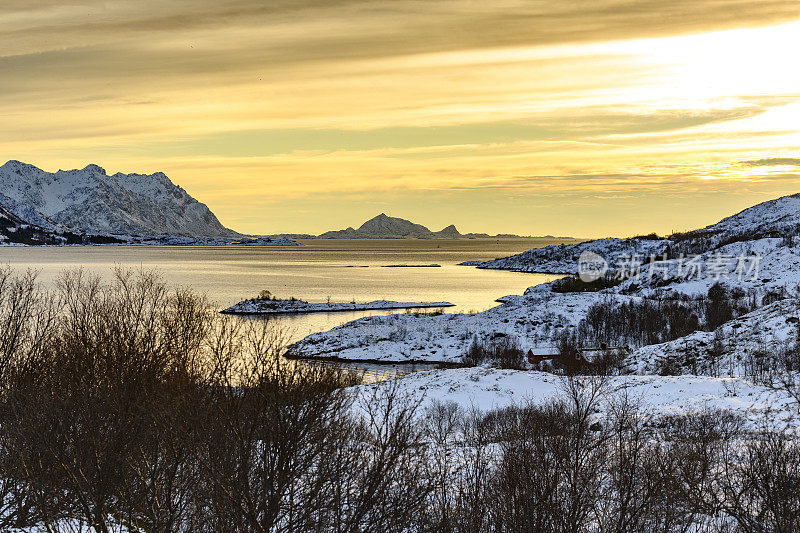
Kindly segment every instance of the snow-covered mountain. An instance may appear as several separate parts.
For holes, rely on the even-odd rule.
[[[98,234],[147,235],[162,234],[197,237],[225,237],[237,235],[234,231],[225,228],[205,204],[199,202],[161,172],[150,174],[108,174],[101,167],[91,164],[80,170],[60,170],[54,173],[44,171],[32,165],[13,160],[0,167],[0,202],[7,210],[26,222],[51,230],[71,230]]]
[[[71,230],[54,224],[28,208],[0,194],[0,245],[50,245],[117,244],[124,243],[121,239],[107,235],[95,235]]]

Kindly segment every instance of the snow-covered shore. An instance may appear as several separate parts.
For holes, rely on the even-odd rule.
[[[353,311],[380,310],[442,308],[455,306],[449,302],[403,302],[380,300],[362,303],[350,302],[338,302],[312,303],[295,299],[260,299],[256,298],[242,301],[221,311],[226,314],[290,314]]]
[[[548,286],[530,288],[525,295],[515,295],[501,298],[502,304],[481,313],[471,314],[445,314],[434,316],[427,314],[401,314],[360,318],[328,331],[312,334],[291,346],[289,351],[295,356],[391,362],[433,362],[460,363],[474,338],[485,339],[514,338],[523,350],[552,345],[551,336],[562,328],[575,326],[586,313],[591,305],[604,298],[630,298],[616,295],[609,296],[592,293],[551,294]]]
[[[332,357],[357,360],[459,362],[474,338],[488,340],[504,337],[512,338],[523,350],[553,347],[553,337],[557,332],[578,326],[593,304],[611,301],[621,303],[661,298],[670,293],[695,298],[704,296],[712,285],[719,282],[729,288],[753,294],[758,301],[768,294],[783,294],[782,299],[795,293],[800,282],[800,246],[785,246],[776,237],[732,243],[693,259],[701,274],[696,280],[678,277],[679,260],[659,261],[659,275],[649,276],[645,266],[640,277],[597,292],[553,292],[553,283],[531,287],[522,295],[511,295],[500,298],[501,305],[481,313],[432,316],[412,314],[361,318],[328,331],[312,334],[294,345],[292,349],[306,357]],[[797,342],[797,322],[800,312],[794,299],[785,303],[766,306],[734,320],[719,329],[725,338],[725,352],[730,358],[757,349],[773,350],[787,342]],[[715,331],[699,331],[664,344],[638,348],[629,359],[630,366],[640,372],[652,372],[656,360],[691,351],[700,355],[712,349]],[[759,257],[758,271],[740,276],[734,273],[733,259],[728,259],[731,272],[715,276],[707,272],[718,265],[719,256],[731,258],[740,255]]]

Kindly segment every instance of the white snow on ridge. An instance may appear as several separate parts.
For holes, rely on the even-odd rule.
[[[118,173],[110,176],[98,165],[89,165],[82,169],[49,173],[31,165],[12,160],[0,167],[0,193],[52,223],[95,234],[115,233],[132,235],[161,234],[201,237],[219,237],[236,235],[233,231],[224,228],[206,205],[199,202],[173,183],[161,172],[149,175]]]
[[[730,233],[755,232],[759,233],[789,231],[795,233],[800,225],[800,194],[793,194],[764,202],[751,207],[731,216],[725,218],[715,224],[708,226],[701,231],[718,231]]]
[[[652,265],[643,265],[639,276],[625,281],[613,290],[629,292],[633,291],[644,296],[650,296],[659,291],[668,290],[692,296],[705,295],[710,287],[718,282],[730,288],[738,288],[745,291],[755,291],[761,294],[782,289],[793,291],[800,285],[800,243],[786,246],[780,238],[764,238],[748,241],[738,241],[706,252],[696,257],[686,257],[657,262]],[[698,269],[698,276],[690,272],[692,268]]]
[[[33,208],[27,204],[19,202],[1,193],[0,194],[0,206],[4,207],[9,212],[18,217],[27,223],[32,224],[51,231],[64,231],[69,229],[64,226],[59,224],[55,224]]]

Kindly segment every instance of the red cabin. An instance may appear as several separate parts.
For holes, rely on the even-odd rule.
[[[534,354],[532,349],[529,349],[527,353],[527,359],[530,364],[537,364],[542,362],[542,361],[554,359],[558,357],[558,354]]]

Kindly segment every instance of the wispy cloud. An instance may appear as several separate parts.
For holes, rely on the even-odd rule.
[[[0,153],[51,169],[83,166],[91,160],[117,170],[163,170],[207,203],[226,221],[244,231],[269,232],[276,221],[290,220],[298,204],[308,211],[283,230],[321,231],[327,228],[333,201],[323,210],[320,197],[342,202],[341,212],[388,198],[410,210],[431,206],[424,197],[452,206],[456,217],[475,208],[489,221],[466,230],[566,233],[558,228],[538,229],[541,224],[554,222],[586,236],[581,226],[619,233],[631,226],[614,215],[604,227],[593,222],[636,197],[664,220],[635,219],[639,231],[678,229],[685,217],[700,217],[704,194],[715,194],[719,207],[739,206],[795,186],[782,166],[795,165],[800,142],[800,73],[786,66],[786,51],[800,48],[800,8],[795,0],[636,0],[578,0],[573,2],[357,0],[174,0],[82,0],[78,2],[6,0],[0,10]],[[525,215],[525,206],[553,202],[545,217]],[[518,227],[490,227],[493,213],[498,220],[514,212]],[[668,196],[674,204],[672,213],[651,207]],[[558,206],[582,206],[568,215],[558,215]]]
[[[744,161],[742,163],[743,165],[752,167],[769,166],[800,166],[800,158],[763,158],[758,160]]]

